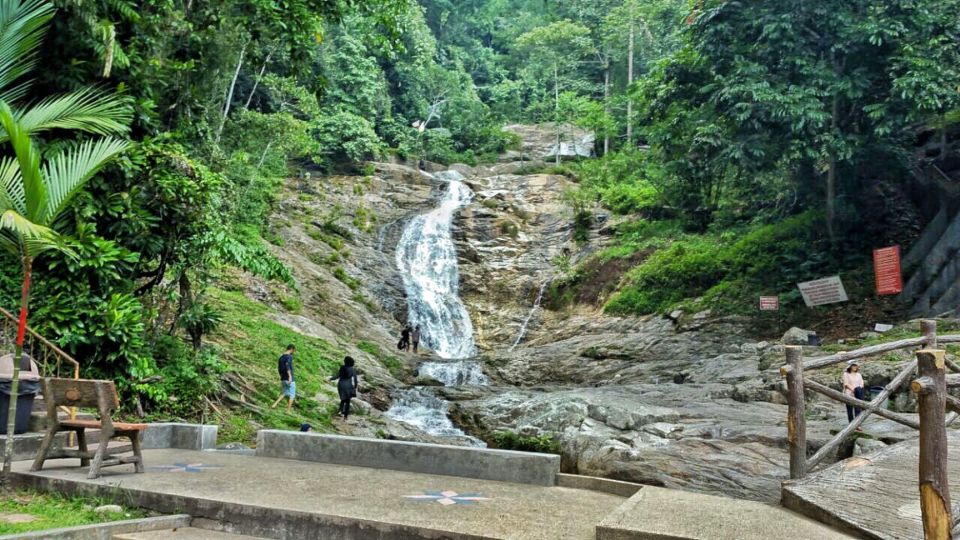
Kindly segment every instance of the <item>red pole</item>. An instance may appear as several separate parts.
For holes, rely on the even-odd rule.
[[[26,300],[28,296],[31,283],[31,273],[28,269],[25,273],[22,289],[22,296],[21,309],[19,315],[19,324],[16,345],[23,346],[27,324],[28,309]]]

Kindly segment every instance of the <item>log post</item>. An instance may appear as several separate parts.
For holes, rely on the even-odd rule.
[[[931,350],[937,349],[937,324],[936,320],[921,320],[921,331],[926,341],[924,348]]]
[[[946,540],[951,538],[952,521],[947,469],[947,444],[945,422],[946,388],[945,379],[945,350],[924,349],[916,352],[920,377],[911,383],[911,389],[918,395],[920,427],[919,444],[919,486],[924,536],[925,540]]]
[[[787,361],[790,368],[786,373],[788,408],[788,417],[787,422],[790,459],[790,479],[802,479],[807,473],[806,449],[807,445],[806,440],[805,409],[802,350],[800,346],[787,346],[786,351]]]

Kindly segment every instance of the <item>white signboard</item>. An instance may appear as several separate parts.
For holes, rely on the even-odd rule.
[[[809,307],[848,301],[848,297],[839,276],[833,276],[825,278],[801,283],[797,284],[806,305]]]

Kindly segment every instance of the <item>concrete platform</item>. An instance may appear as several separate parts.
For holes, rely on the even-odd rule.
[[[183,528],[124,534],[113,535],[112,540],[163,540],[167,539],[180,540],[258,540],[258,537],[244,536],[190,527]]]
[[[562,487],[549,487],[271,458],[171,449],[145,450],[146,474],[132,474],[132,466],[111,467],[97,480],[87,480],[85,468],[77,467],[77,460],[52,460],[42,472],[30,473],[28,461],[14,464],[14,480],[18,485],[70,493],[119,498],[126,504],[168,513],[187,513],[197,519],[220,523],[227,532],[285,540],[305,538],[336,538],[346,540],[380,540],[388,538],[560,540],[586,540],[596,538],[596,526],[627,499],[613,494]]]
[[[645,487],[601,522],[597,529],[597,540],[761,540],[779,539],[804,540],[841,540],[854,538],[837,532],[826,526],[782,508],[761,503],[653,487]]]

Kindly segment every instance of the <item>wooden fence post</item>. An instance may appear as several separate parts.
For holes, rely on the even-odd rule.
[[[790,479],[803,479],[807,471],[806,449],[807,445],[806,438],[805,409],[802,350],[801,346],[786,346],[786,353],[789,369],[786,373],[788,408],[788,417],[787,422],[790,459]]]
[[[937,324],[936,320],[921,320],[921,331],[926,341],[924,349],[931,349],[929,350],[937,349]]]
[[[927,348],[916,352],[920,377],[911,384],[911,389],[918,395],[920,427],[919,444],[920,451],[919,464],[919,485],[923,527],[925,540],[946,540],[951,538],[952,521],[947,469],[947,444],[945,422],[946,389],[945,376],[945,351]]]

